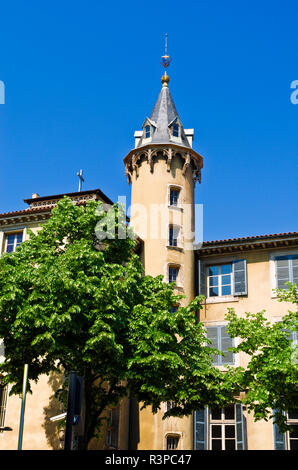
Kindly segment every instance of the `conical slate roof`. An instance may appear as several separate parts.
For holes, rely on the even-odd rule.
[[[154,130],[150,143],[175,143],[176,145],[180,145],[184,147],[190,147],[189,143],[185,135],[184,130],[178,115],[176,108],[169,90],[168,86],[163,86],[161,90],[155,105],[149,119],[147,118],[144,123],[143,128],[149,122]],[[169,128],[171,124],[174,124],[176,120],[180,127],[180,138],[172,138]],[[138,147],[148,144],[148,140],[143,137],[140,140]]]

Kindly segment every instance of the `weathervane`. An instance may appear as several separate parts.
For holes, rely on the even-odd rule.
[[[170,79],[168,75],[167,74],[167,68],[169,67],[171,60],[170,56],[167,53],[167,32],[165,35],[165,54],[161,57],[162,59],[161,65],[164,67],[165,71],[163,76],[161,80],[163,84],[163,86],[168,86],[168,83]]]
[[[84,181],[82,168],[79,173],[78,171],[77,174],[78,178],[79,176],[79,185],[78,192],[81,192],[82,181],[83,183]]]

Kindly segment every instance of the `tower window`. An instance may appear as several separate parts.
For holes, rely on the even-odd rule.
[[[179,193],[180,191],[176,189],[170,189],[170,205],[173,206],[178,206],[179,197]]]
[[[174,124],[173,127],[173,136],[175,137],[179,137],[179,126],[178,124]]]
[[[149,125],[148,124],[145,128],[145,138],[149,138],[151,133],[151,130]]]
[[[171,226],[169,228],[169,245],[173,247],[177,247],[178,245],[179,227]]]
[[[169,267],[169,283],[174,282],[176,282],[178,277],[179,269],[178,267]]]

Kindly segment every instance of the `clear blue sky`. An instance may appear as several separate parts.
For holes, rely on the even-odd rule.
[[[101,188],[113,201],[120,195],[131,195],[124,174],[123,158],[133,146],[133,133],[150,113],[160,91],[162,71],[159,58],[163,54],[164,32],[168,32],[168,50],[172,57],[170,89],[184,128],[195,128],[194,149],[205,157],[201,185],[197,185],[196,202],[204,204],[204,239],[209,240],[298,230],[297,218],[298,208],[297,186],[298,176],[298,106],[290,102],[290,83],[298,78],[298,0],[272,1],[241,0],[191,1],[110,2],[65,0],[47,2],[17,1],[0,3],[0,78],[6,85],[6,105],[0,105],[0,212],[24,209],[23,199],[35,192],[46,195],[77,191],[76,172],[83,167],[86,181],[83,189]]]

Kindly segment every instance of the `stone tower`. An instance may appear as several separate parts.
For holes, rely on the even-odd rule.
[[[184,129],[177,112],[168,87],[169,79],[166,70],[169,64],[169,56],[162,57],[165,70],[162,80],[162,88],[150,117],[145,118],[141,131],[135,131],[135,147],[124,159],[126,175],[132,188],[131,199],[131,226],[144,242],[143,261],[146,274],[154,276],[162,274],[166,283],[175,281],[177,293],[185,294],[187,303],[194,297],[194,253],[193,249],[194,237],[194,194],[195,182],[200,181],[203,158],[192,149],[194,129]],[[140,432],[139,449],[166,449],[169,445],[178,443],[178,449],[192,449],[193,435],[192,417],[161,419],[164,410],[155,416],[148,408],[140,412]],[[165,408],[171,404],[164,404]]]

